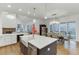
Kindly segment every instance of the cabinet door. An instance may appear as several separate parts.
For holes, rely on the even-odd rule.
[[[17,36],[13,35],[15,36],[11,36],[10,39],[10,43],[13,44],[17,42]]]
[[[16,36],[12,35],[14,36],[7,35],[5,38],[5,42],[7,45],[16,43],[17,39],[16,40]]]
[[[28,54],[31,55],[37,55],[37,48],[36,48],[30,44],[28,44]]]
[[[0,47],[5,46],[5,41],[3,37],[4,36],[0,36]]]

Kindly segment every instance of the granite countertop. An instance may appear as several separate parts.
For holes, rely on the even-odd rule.
[[[28,35],[26,36],[21,36],[21,41],[27,48],[28,46],[28,42],[39,49],[41,49],[45,47],[58,40],[58,39],[48,37],[36,35],[35,35],[34,39],[32,35]]]
[[[0,34],[1,35],[17,35],[15,34]]]
[[[20,40],[27,48],[28,46],[28,41],[31,40],[32,40],[32,35],[23,35],[25,36],[20,36],[21,40]]]
[[[58,39],[47,37],[41,37],[37,38],[33,38],[35,39],[29,41],[29,43],[38,48],[39,49],[41,49],[45,47],[58,40]]]
[[[30,33],[26,33],[22,32],[24,33],[20,32],[15,32],[11,33],[14,34],[18,35],[23,34],[28,35]]]
[[[34,39],[33,36],[34,35],[23,35],[25,36],[20,36],[21,40],[20,40],[27,48],[28,46],[28,41]],[[35,35],[35,37],[39,37],[39,35]]]

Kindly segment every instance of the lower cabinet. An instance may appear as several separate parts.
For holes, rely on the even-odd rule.
[[[27,48],[24,44],[20,43],[21,51],[24,55],[56,55],[57,53],[57,42],[53,42],[53,43],[41,49],[39,49],[31,44],[29,43],[28,42],[28,46]]]
[[[17,36],[16,35],[8,34],[3,34],[5,35],[0,35],[0,47],[2,47],[8,45],[17,43]]]
[[[53,42],[53,43],[41,49],[39,49],[30,44],[29,45],[28,50],[28,54],[31,55],[56,55],[57,53],[57,42]]]
[[[38,50],[37,49],[37,48],[30,44],[28,44],[28,55],[37,55]]]
[[[28,47],[27,47],[22,43],[20,41],[20,48],[21,52],[25,55],[28,55]]]

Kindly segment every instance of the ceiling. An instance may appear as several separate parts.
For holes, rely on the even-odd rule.
[[[0,3],[0,12],[5,11],[9,12],[10,13],[14,13],[18,15],[22,15],[27,16],[32,18],[36,17],[34,18],[44,18],[46,16],[50,18],[55,17],[53,16],[59,17],[69,15],[79,14],[79,3],[46,3],[48,4],[44,3]],[[36,16],[32,15],[34,14],[34,12],[33,8],[36,8],[35,12],[36,14]],[[10,8],[6,7],[9,5],[13,6]],[[18,11],[18,9],[22,9],[22,11]],[[28,11],[30,11],[30,13],[28,16]]]

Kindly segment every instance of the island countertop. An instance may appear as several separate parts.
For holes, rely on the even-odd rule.
[[[39,36],[41,37],[37,37],[32,40],[27,41],[34,46],[39,49],[41,49],[49,45],[58,40],[58,39],[47,37],[43,37]]]
[[[27,47],[28,47],[28,43],[32,44],[34,46],[39,49],[41,49],[45,47],[58,40],[59,39],[48,37],[37,35],[35,35],[34,39],[32,35],[24,35],[26,36],[21,36],[21,42]]]

